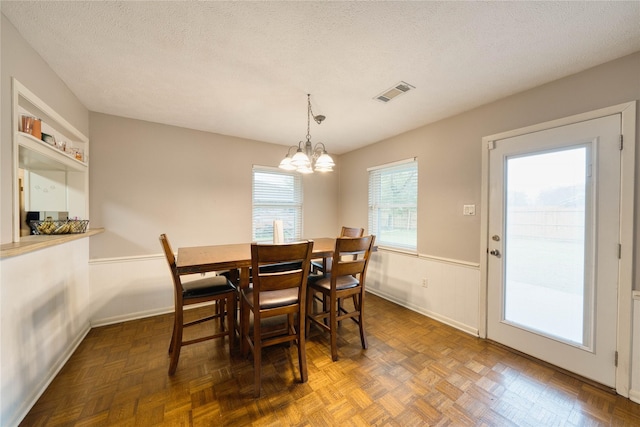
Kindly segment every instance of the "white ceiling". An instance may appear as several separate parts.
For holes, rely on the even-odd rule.
[[[217,2],[113,2],[91,1],[59,2],[50,1],[18,2],[1,0],[1,11],[89,110],[285,145],[295,144],[306,136],[307,117],[306,94],[311,92],[313,113],[327,116],[321,126],[311,122],[312,142],[325,142],[330,153],[340,154],[640,50],[640,2],[428,2],[424,1],[368,2]],[[373,98],[402,80],[417,88],[385,104]]]

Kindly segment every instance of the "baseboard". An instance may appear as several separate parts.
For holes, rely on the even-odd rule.
[[[7,426],[18,426],[45,391],[61,370],[69,359],[74,353],[91,329],[91,325],[88,321],[85,327],[73,341],[66,352],[60,356],[57,362],[52,365],[51,368],[39,386],[34,391],[31,398],[26,399]]]
[[[634,402],[640,404],[640,390],[633,390],[633,389],[629,391],[629,399]]]
[[[161,315],[174,312],[174,308],[173,306],[167,307],[126,314],[102,319],[91,319],[91,327],[98,327],[110,325],[124,322],[134,320]]]
[[[474,328],[428,310],[425,310],[421,307],[410,304],[408,304],[404,301],[399,300],[390,295],[378,290],[372,290],[371,288],[367,288],[367,292],[368,292],[387,300],[413,311],[431,318],[452,327],[474,336],[479,336],[479,332],[477,328]]]

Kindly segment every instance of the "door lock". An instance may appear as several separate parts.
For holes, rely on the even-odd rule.
[[[501,255],[500,251],[496,249],[497,250],[491,250],[489,253],[494,256],[498,258],[502,257],[501,256]]]

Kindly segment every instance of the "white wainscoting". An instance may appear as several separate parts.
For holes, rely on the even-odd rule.
[[[640,403],[640,291],[633,291],[633,306],[634,304],[633,313],[632,346],[631,369],[631,388],[629,392],[629,398],[636,403]]]
[[[372,255],[367,277],[367,291],[476,336],[478,332],[478,321],[480,274],[479,266],[467,262],[424,256],[417,256],[381,250]],[[91,299],[93,308],[91,325],[98,326],[171,312],[173,308],[173,285],[165,258],[161,255],[90,260]],[[422,286],[423,278],[427,278],[427,288]]]
[[[1,283],[0,296],[2,318],[1,327],[1,357],[0,376],[2,385],[0,406],[0,426],[17,426],[73,353],[90,329],[90,293],[88,270],[89,239],[85,238],[0,260]]]
[[[479,265],[468,262],[420,255],[412,255],[383,250],[379,250],[372,255],[367,275],[367,290],[372,293],[473,335],[478,336],[480,273]],[[425,278],[427,282],[426,287],[422,286]]]
[[[92,309],[91,325],[95,327],[162,314],[173,312],[174,306],[173,282],[167,262],[163,254],[145,256],[96,259],[89,261],[89,277],[91,285],[91,297]],[[200,278],[204,275],[195,274],[188,276],[183,276],[183,282]]]
[[[92,290],[91,297],[93,309],[91,321],[92,326],[101,326],[165,313],[173,311],[173,285],[170,271],[163,255],[152,255],[150,256],[127,257],[90,260],[89,265],[89,276]]]

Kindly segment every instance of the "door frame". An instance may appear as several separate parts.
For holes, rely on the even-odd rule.
[[[616,392],[625,397],[629,397],[631,378],[632,323],[633,315],[633,295],[634,229],[635,162],[636,130],[636,100],[596,110],[488,136],[482,138],[482,161],[480,219],[481,223],[480,246],[480,282],[478,333],[481,338],[487,338],[488,300],[488,250],[490,242],[488,230],[489,226],[489,149],[494,145],[495,141],[617,114],[621,114],[621,123],[622,137],[624,142],[621,161],[621,181],[620,234],[621,256],[619,262],[618,295],[618,309],[616,345],[618,360],[616,371]]]

